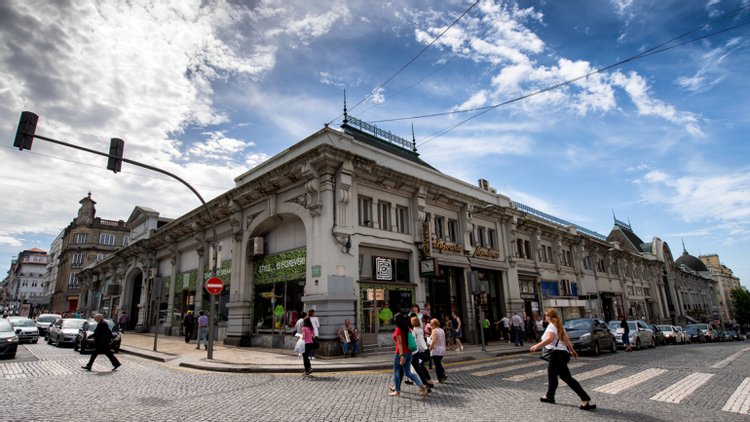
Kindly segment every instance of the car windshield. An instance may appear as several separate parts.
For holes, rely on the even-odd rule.
[[[658,325],[656,326],[659,330],[664,331],[673,331],[671,326],[667,325]]]
[[[695,327],[695,329],[704,330],[708,330],[708,324],[693,324],[686,327],[689,329]]]
[[[696,326],[688,326],[684,329],[688,332],[691,333],[695,333],[699,331],[699,328]]]
[[[564,325],[564,329],[569,331],[576,330],[589,330],[591,322],[590,320],[573,320],[567,321]]]
[[[14,331],[12,325],[11,327],[10,323],[5,320],[0,319],[0,332],[12,332]]]
[[[30,319],[24,318],[26,319],[16,319],[11,321],[11,324],[15,327],[35,327],[36,325],[34,321]]]
[[[81,327],[85,321],[86,320],[80,319],[65,319],[64,321],[63,319],[62,327],[66,329],[77,329]]]
[[[56,319],[60,318],[60,316],[52,315],[43,315],[38,317],[37,322],[47,323],[51,323],[55,321]]]
[[[89,331],[94,331],[98,323],[97,321],[92,319],[87,321],[89,325],[88,330]],[[107,324],[109,326],[110,330],[114,330],[114,325],[115,325],[113,321],[109,319],[104,319],[104,320]]]

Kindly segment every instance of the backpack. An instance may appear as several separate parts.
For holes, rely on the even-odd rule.
[[[408,350],[411,352],[415,352],[418,350],[415,337],[414,336],[411,331],[408,334]]]

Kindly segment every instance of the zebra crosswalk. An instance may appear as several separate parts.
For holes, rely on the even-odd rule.
[[[691,405],[691,399],[700,399],[701,395],[709,392],[714,395],[717,383],[721,382],[724,389],[727,383],[738,383],[738,377],[725,377],[715,372],[733,362],[750,349],[746,349],[702,371],[687,371],[683,368],[678,369],[666,368],[634,368],[623,365],[612,364],[586,370],[588,366],[595,365],[597,360],[580,359],[569,364],[575,379],[579,381],[588,381],[596,387],[591,390],[596,393],[613,396],[631,392],[655,402],[674,404]],[[509,360],[477,363],[452,368],[454,372],[462,372],[475,377],[487,377],[498,376],[504,381],[518,383],[544,377],[547,373],[546,362],[539,360],[531,361],[527,358],[517,358]],[[750,377],[739,380],[739,384],[726,389],[727,401],[717,403],[717,409],[742,415],[750,415]],[[581,373],[574,369],[584,369]]]

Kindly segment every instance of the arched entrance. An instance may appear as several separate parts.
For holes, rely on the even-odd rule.
[[[128,316],[127,330],[133,330],[138,325],[139,319],[139,307],[141,299],[143,282],[143,272],[139,269],[134,269],[131,274],[128,275],[126,285],[124,289],[124,293],[123,306],[127,308]]]

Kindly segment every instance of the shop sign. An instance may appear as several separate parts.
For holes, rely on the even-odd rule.
[[[520,293],[520,297],[523,299],[533,299],[537,296],[533,293],[522,293],[524,292]]]
[[[432,236],[432,248],[436,249],[440,251],[440,253],[444,253],[445,251],[461,253],[462,251],[462,245],[454,243],[449,243],[441,239],[437,239],[437,236]]]
[[[383,301],[384,299],[384,289],[377,288],[377,289],[372,288],[368,288],[366,291],[367,301],[372,301],[376,300],[379,301]]]
[[[474,251],[473,256],[474,257],[488,258],[492,258],[496,259],[500,257],[500,255],[498,251],[483,247],[481,245],[477,245]]]
[[[531,302],[531,306],[532,312],[539,312],[539,303],[537,302]]]
[[[321,275],[321,266],[319,265],[315,265],[311,267],[311,273],[312,277],[320,277]]]
[[[306,248],[297,249],[276,254],[262,257],[253,261],[253,278],[254,284],[264,284],[304,279],[306,274]]]
[[[390,258],[377,257],[375,258],[376,274],[376,280],[393,280],[392,261]]]
[[[430,257],[432,254],[431,242],[430,229],[430,224],[431,223],[427,222],[422,223],[423,247],[423,253],[424,257]]]

